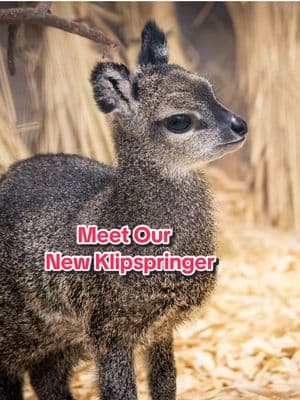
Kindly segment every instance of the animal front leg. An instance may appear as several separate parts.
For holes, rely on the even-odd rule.
[[[22,379],[19,377],[12,377],[10,376],[0,368],[0,400],[21,400],[23,399],[22,390]]]
[[[97,362],[98,366],[100,382],[100,386],[101,400],[137,400],[136,381],[135,377],[133,355],[132,349],[126,342],[119,340],[111,340],[107,346],[105,354],[99,355]]]
[[[176,396],[176,372],[173,345],[173,336],[171,332],[162,338],[158,337],[151,342],[147,350],[147,358],[149,373],[149,377],[148,375],[150,392],[153,400],[175,400]]]
[[[74,346],[51,354],[40,362],[30,368],[29,372],[31,384],[37,395],[39,400],[73,400],[69,387],[69,380],[71,376],[73,368],[78,361],[80,354],[80,347]]]

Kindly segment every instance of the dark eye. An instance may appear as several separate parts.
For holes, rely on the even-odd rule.
[[[192,125],[192,117],[186,114],[177,114],[165,119],[164,122],[165,127],[170,131],[174,133],[184,133],[188,131]]]

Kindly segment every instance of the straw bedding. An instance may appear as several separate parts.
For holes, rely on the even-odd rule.
[[[300,287],[299,283],[300,267],[300,239],[294,235],[269,228],[245,226],[245,218],[232,215],[243,208],[240,195],[228,200],[229,195],[219,194],[217,198],[217,204],[222,210],[220,225],[220,249],[219,285],[213,297],[199,315],[195,317],[194,322],[183,327],[176,334],[176,355],[178,374],[178,399],[183,400],[202,399],[242,400],[262,399],[300,399]],[[73,390],[76,400],[97,400],[96,389],[95,369],[92,364],[82,364],[77,368],[72,384]],[[138,355],[137,368],[140,399],[149,400],[146,389],[146,374]],[[34,395],[27,383],[25,390],[27,400],[35,400]]]

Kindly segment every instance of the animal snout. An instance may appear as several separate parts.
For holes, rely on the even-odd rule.
[[[247,123],[241,118],[233,115],[230,122],[231,124],[231,129],[232,131],[240,136],[244,136],[247,132]]]

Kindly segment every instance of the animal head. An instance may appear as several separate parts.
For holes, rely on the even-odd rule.
[[[125,65],[109,62],[97,64],[92,73],[91,80],[93,86],[95,99],[100,109],[105,113],[115,112],[120,137],[116,138],[118,150],[122,151],[122,142],[128,143],[146,159],[182,168],[188,168],[195,164],[209,161],[222,157],[225,153],[236,150],[243,144],[247,130],[246,122],[223,106],[215,97],[212,86],[207,80],[195,73],[186,70],[177,65],[168,63],[167,39],[164,33],[159,29],[155,23],[150,21],[144,27],[141,39],[141,48],[136,72],[130,72]]]

